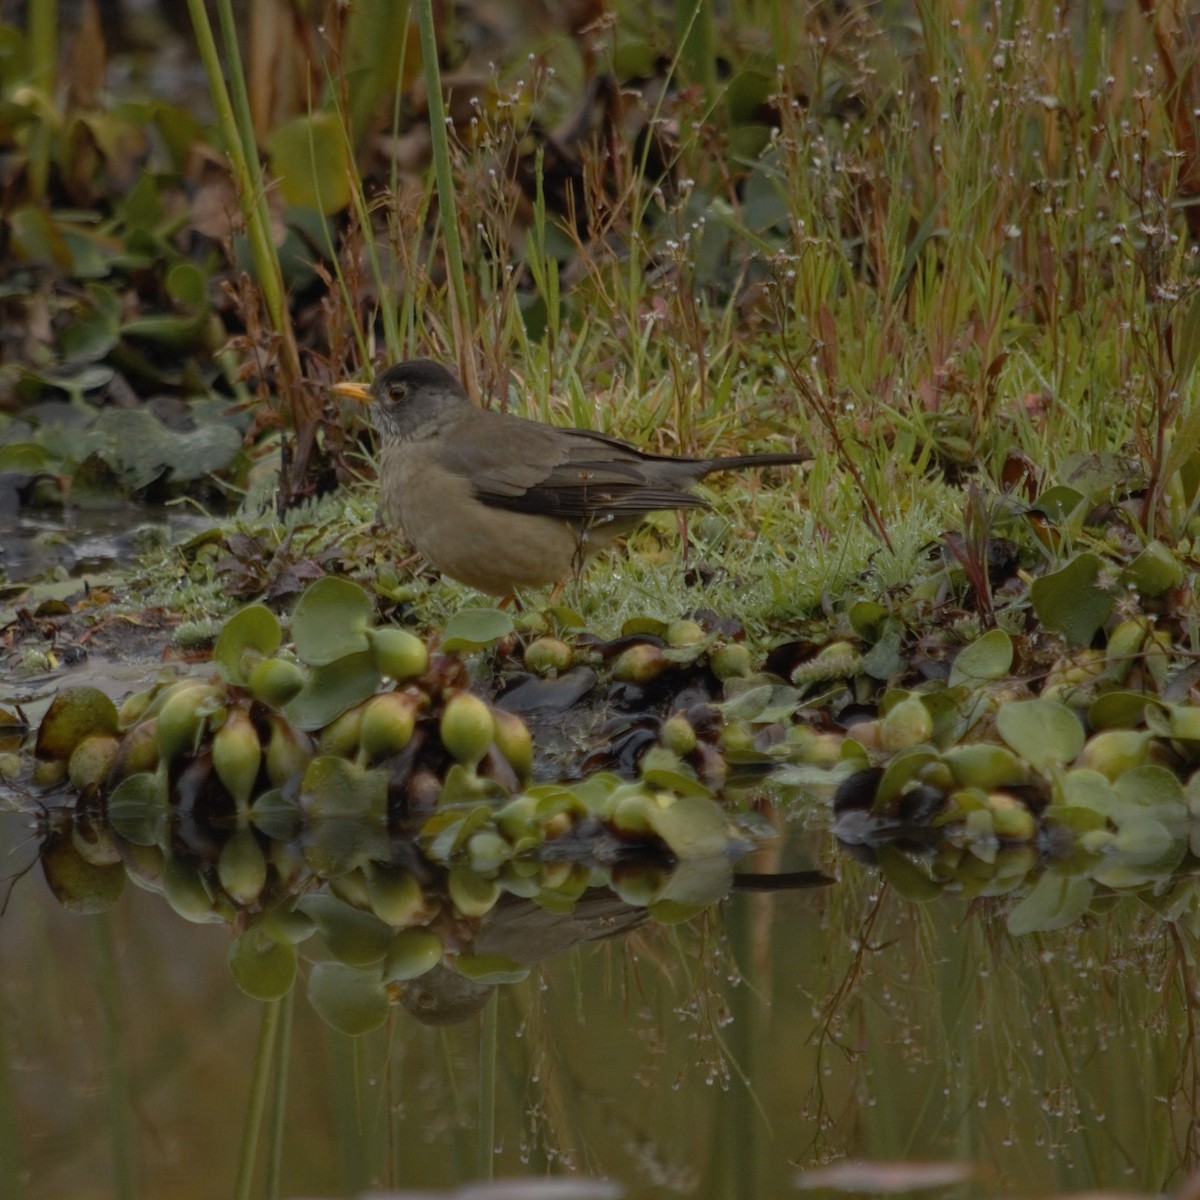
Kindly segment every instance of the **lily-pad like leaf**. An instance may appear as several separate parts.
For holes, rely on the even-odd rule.
[[[166,284],[167,295],[178,305],[195,310],[207,309],[209,305],[208,288],[208,275],[195,264],[190,262],[178,262],[167,273]]]
[[[1008,746],[1033,767],[1041,771],[1073,761],[1083,747],[1085,740],[1085,731],[1075,713],[1066,706],[1050,700],[1031,699],[1010,702],[1001,706],[996,715],[997,730]]]
[[[869,641],[875,641],[882,625],[889,615],[888,609],[874,601],[859,600],[851,605],[847,614],[851,627],[857,635]]]
[[[318,818],[331,817],[358,818],[371,816],[381,818],[386,815],[387,795],[387,773],[383,770],[365,770],[354,763],[333,755],[322,755],[312,759],[305,771],[300,788],[300,806],[309,817]]]
[[[677,864],[670,874],[656,901],[669,901],[677,904],[704,908],[716,903],[727,895],[733,886],[733,865],[728,855],[722,855],[711,858],[698,858]]]
[[[257,797],[251,805],[250,819],[254,826],[268,838],[274,841],[290,841],[298,835],[303,823],[301,811],[292,799],[285,797],[281,789],[273,788]]]
[[[323,728],[347,710],[374,694],[382,679],[369,651],[364,650],[311,669],[300,692],[284,706],[283,712],[296,728],[307,731]]]
[[[1134,728],[1147,719],[1147,710],[1153,706],[1156,710],[1159,704],[1154,697],[1143,692],[1113,691],[1102,694],[1089,707],[1087,713],[1087,725],[1094,730],[1117,728]]]
[[[1062,827],[1076,835],[1108,828],[1108,817],[1094,808],[1075,804],[1052,804],[1043,811],[1042,818],[1048,824]]]
[[[135,845],[150,846],[164,844],[169,812],[165,778],[159,775],[145,772],[132,775],[121,781],[108,798],[105,811],[106,820],[116,834]]]
[[[173,856],[166,859],[162,879],[165,898],[178,915],[193,923],[215,923],[223,920],[215,905],[215,897],[199,866],[179,856]]]
[[[326,111],[318,111],[297,117],[278,127],[268,138],[268,147],[272,171],[279,178],[282,194],[289,204],[313,210],[327,216],[337,213],[349,203],[351,192],[347,139],[336,114]]]
[[[191,431],[183,432],[169,429],[146,409],[105,409],[97,419],[93,428],[107,436],[108,446],[100,452],[107,463],[120,470],[130,487],[141,488],[168,472],[172,481],[189,482],[224,468],[241,449],[242,435],[230,425],[209,424]]]
[[[711,790],[698,779],[690,766],[682,761],[675,753],[663,746],[652,746],[643,756],[640,766],[642,779],[650,786],[667,790],[682,795],[711,796]]]
[[[944,884],[935,880],[924,870],[898,849],[885,844],[876,848],[877,861],[884,878],[902,897],[913,902],[923,903],[938,898],[944,889]]]
[[[648,634],[659,637],[665,636],[669,624],[665,620],[648,615],[640,615],[626,619],[621,628],[621,636],[625,637],[643,634]]]
[[[226,682],[245,685],[249,671],[258,660],[270,656],[282,642],[282,630],[276,615],[263,604],[252,604],[241,609],[226,621],[214,645],[213,659]]]
[[[879,782],[871,808],[873,814],[880,815],[892,812],[898,799],[908,784],[917,778],[923,767],[939,758],[937,754],[926,747],[918,746],[898,752],[889,761]]]
[[[33,442],[15,442],[0,446],[0,472],[33,473],[48,469],[56,460],[43,446]]]
[[[493,608],[473,607],[461,609],[452,616],[446,626],[442,640],[442,648],[447,651],[475,651],[498,641],[514,630],[512,618],[502,610]]]
[[[1010,672],[1013,659],[1013,647],[1011,639],[1005,631],[997,628],[987,632],[959,652],[951,667],[949,678],[950,685],[981,683],[1005,678]]]
[[[388,998],[378,970],[366,971],[335,961],[323,961],[314,965],[308,979],[307,992],[309,1001],[317,1013],[335,1030],[354,1037],[379,1028],[387,1018]]]
[[[434,861],[445,864],[465,845],[469,837],[488,823],[492,813],[491,805],[479,804],[474,806],[444,808],[434,812],[422,825],[418,838],[424,853]]]
[[[271,938],[260,928],[252,926],[233,940],[227,954],[227,961],[238,987],[251,998],[267,1001],[280,999],[289,993],[295,981],[297,969],[297,953],[294,945]]]
[[[1099,556],[1090,552],[1079,555],[1060,570],[1035,580],[1031,588],[1031,602],[1036,614],[1046,628],[1079,645],[1087,645],[1110,614],[1114,604],[1114,594],[1098,585],[1104,565]]]
[[[725,854],[739,841],[724,811],[712,799],[699,796],[674,796],[660,791],[647,808],[647,824],[680,861],[711,858]]]
[[[902,674],[906,666],[906,661],[902,653],[904,632],[898,623],[888,621],[881,626],[878,636],[871,648],[862,658],[862,670],[873,678],[881,680],[892,679]]]
[[[554,620],[559,629],[567,631],[587,629],[587,623],[581,614],[567,605],[551,605],[546,611],[546,615]]]
[[[441,938],[430,929],[404,929],[396,934],[387,955],[383,978],[388,982],[407,981],[421,976],[440,963],[443,949]]]
[[[1151,810],[1157,819],[1166,822],[1184,819],[1187,811],[1182,784],[1173,772],[1157,764],[1143,764],[1124,771],[1113,783],[1113,790],[1118,799],[1128,804]]]
[[[1146,865],[1155,863],[1171,850],[1177,840],[1161,822],[1148,815],[1142,815],[1122,822],[1111,845],[1111,852],[1119,856],[1129,865]]]
[[[161,351],[179,353],[207,348],[211,327],[206,313],[194,314],[153,314],[132,319],[123,323],[121,327],[122,336],[148,343]]]
[[[1069,455],[1061,467],[1062,477],[1066,483],[1084,493],[1093,504],[1109,501],[1141,484],[1136,465],[1125,455],[1111,451],[1081,450]]]
[[[1152,541],[1123,572],[1124,579],[1133,585],[1143,596],[1156,597],[1181,584],[1185,577],[1185,571],[1179,557],[1159,541]]]
[[[1169,705],[1165,711],[1170,736],[1180,741],[1196,743],[1200,741],[1200,707],[1193,705]]]
[[[1060,779],[1061,801],[1064,805],[1085,808],[1097,813],[1108,819],[1114,818],[1122,809],[1122,804],[1118,799],[1109,780],[1098,771],[1086,768],[1071,768]]]
[[[726,721],[741,721],[754,722],[768,706],[777,690],[783,690],[782,685],[756,684],[733,694],[719,706]],[[786,689],[794,693],[794,689]]]
[[[351,818],[334,818],[315,820],[303,831],[300,841],[300,851],[304,861],[313,874],[322,879],[338,879],[373,860],[385,858],[390,854],[386,830],[380,823]]]
[[[950,748],[941,755],[942,761],[949,766],[957,782],[964,787],[974,787],[989,791],[999,787],[1024,785],[1029,779],[1029,770],[1025,763],[1005,747],[984,743],[969,743]]]
[[[1086,878],[1066,876],[1048,872],[1041,877],[1028,894],[1009,912],[1008,923],[1009,931],[1016,936],[1059,929],[1075,922],[1086,912],[1091,902],[1094,890],[1092,882]]]
[[[119,339],[119,322],[103,311],[91,311],[76,318],[64,327],[59,337],[59,347],[66,361],[73,363],[98,361],[109,354]]]
[[[356,967],[366,967],[381,963],[387,954],[393,935],[391,927],[372,914],[354,907],[332,895],[321,892],[299,897],[294,907],[313,919],[331,954],[341,962]]]
[[[481,917],[493,908],[500,896],[500,888],[495,879],[478,873],[466,864],[457,864],[451,868],[446,881],[447,893],[456,911],[463,916],[470,918]]]
[[[307,665],[319,667],[366,652],[370,646],[365,632],[371,621],[373,606],[369,593],[355,582],[333,576],[326,576],[310,585],[300,597],[293,612],[291,627],[297,657]]]
[[[83,858],[75,846],[69,833],[62,831],[51,834],[43,845],[39,856],[41,869],[48,885],[60,904],[69,911],[81,914],[92,914],[105,911],[113,906],[122,893],[127,877],[124,867],[119,863],[108,865],[94,865]]]
[[[1071,523],[1077,528],[1082,524],[1082,507],[1087,501],[1087,497],[1081,492],[1065,485],[1057,485],[1052,487],[1038,497],[1035,503],[1036,510],[1042,513],[1052,521],[1061,525]],[[1074,516],[1077,520],[1072,522]]]
[[[40,723],[34,752],[39,759],[68,759],[76,746],[88,736],[99,733],[116,734],[119,726],[118,712],[113,702],[104,692],[92,687],[75,687],[62,690],[55,698]]]

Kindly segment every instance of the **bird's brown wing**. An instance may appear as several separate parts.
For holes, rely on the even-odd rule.
[[[486,504],[511,511],[548,515],[586,524],[639,516],[666,509],[707,507],[703,499],[685,489],[705,472],[704,462],[650,456],[617,439],[589,431],[556,428],[517,418],[482,412],[469,418],[468,436],[446,438],[437,452],[441,466],[470,480],[477,499]]]

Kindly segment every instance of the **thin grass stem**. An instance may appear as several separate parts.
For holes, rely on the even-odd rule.
[[[279,1030],[284,1002],[276,1000],[263,1003],[259,1033],[251,1079],[251,1086],[239,1157],[238,1173],[234,1192],[235,1200],[251,1200],[258,1146],[279,1038]]]

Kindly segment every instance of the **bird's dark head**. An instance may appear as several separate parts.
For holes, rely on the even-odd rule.
[[[378,373],[369,389],[362,384],[348,383],[334,385],[331,391],[371,404],[374,421],[383,439],[408,439],[420,435],[426,428],[437,424],[471,403],[457,378],[437,362],[427,359],[414,359],[395,364]]]

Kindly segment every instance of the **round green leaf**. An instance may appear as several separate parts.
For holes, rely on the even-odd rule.
[[[340,211],[348,204],[351,196],[350,174],[346,136],[337,115],[324,110],[297,117],[277,128],[267,140],[272,172],[279,177],[282,194],[289,204],[313,210],[327,216]]]
[[[166,281],[166,289],[169,296],[176,304],[191,310],[202,310],[208,308],[208,275],[192,262],[181,262],[175,264],[168,273]]]
[[[655,901],[670,901],[685,907],[702,908],[716,903],[727,895],[733,886],[733,864],[727,856],[693,860],[676,864]]]
[[[647,615],[629,617],[621,626],[621,636],[625,637],[641,634],[649,634],[661,637],[665,635],[667,628],[667,622],[661,619]]]
[[[1113,790],[1118,799],[1128,804],[1152,810],[1157,818],[1162,821],[1182,820],[1186,814],[1183,786],[1174,772],[1160,765],[1151,763],[1133,767],[1123,772],[1113,783]]]
[[[331,954],[341,962],[354,967],[374,966],[384,960],[392,941],[393,929],[371,913],[358,909],[327,893],[314,893],[298,899],[294,907],[303,912],[315,922]]]
[[[54,457],[41,445],[31,442],[14,442],[0,447],[0,472],[11,472],[32,473],[48,469],[55,461]]]
[[[712,790],[700,781],[690,767],[683,762],[677,754],[663,746],[651,746],[643,756],[640,766],[642,778],[648,786],[681,795],[689,795],[705,797],[712,795]]]
[[[214,904],[214,896],[197,865],[178,856],[167,858],[164,868],[163,881],[164,894],[168,902],[178,915],[193,923],[205,923],[216,922],[222,919]]]
[[[889,815],[908,784],[917,778],[924,767],[937,759],[938,755],[926,747],[917,746],[903,750],[892,756],[884,770],[871,806],[871,812],[876,815]]]
[[[1115,817],[1122,807],[1108,779],[1098,771],[1086,768],[1072,768],[1063,775],[1060,782],[1062,805],[1083,808],[1099,814],[1106,819]]]
[[[301,835],[300,850],[306,866],[320,879],[338,879],[373,859],[386,858],[390,853],[386,829],[378,822],[374,823],[355,818],[326,818],[310,822]]]
[[[1152,705],[1157,709],[1158,703],[1154,697],[1142,692],[1112,691],[1099,696],[1087,709],[1087,726],[1094,730],[1113,728],[1134,728],[1147,719],[1147,711]]]
[[[228,964],[238,986],[245,994],[255,999],[266,1001],[281,999],[291,990],[295,980],[297,968],[297,953],[293,945],[276,941],[259,928],[251,927],[236,938],[230,945],[227,955]]]
[[[425,974],[441,961],[443,947],[441,938],[431,930],[414,928],[403,930],[396,934],[387,956],[383,978],[388,982],[408,981]]]
[[[1089,552],[1078,556],[1060,570],[1035,580],[1031,587],[1031,602],[1036,614],[1046,628],[1079,645],[1088,645],[1111,612],[1114,602],[1113,594],[1097,585],[1105,565],[1098,555]]]
[[[1147,814],[1123,821],[1110,847],[1110,852],[1128,866],[1143,866],[1157,862],[1170,852],[1177,841],[1163,824]]]
[[[442,641],[442,649],[449,651],[471,651],[480,649],[497,641],[511,633],[515,627],[509,614],[499,609],[475,607],[461,609],[453,615],[447,624]]]
[[[245,685],[249,672],[260,657],[268,657],[278,648],[282,640],[282,630],[276,615],[263,604],[252,604],[241,609],[226,621],[214,645],[213,658],[223,678],[230,683]]]
[[[942,761],[949,766],[959,784],[966,787],[974,787],[989,791],[998,787],[1023,785],[1028,782],[1029,774],[1027,766],[1005,747],[983,743],[969,743],[950,748],[941,755]]]
[[[273,788],[257,797],[253,802],[250,811],[250,819],[254,826],[268,838],[275,841],[290,841],[298,835],[303,824],[302,814],[294,800],[285,796],[281,789]]]
[[[1079,491],[1066,485],[1056,485],[1040,495],[1035,502],[1035,509],[1057,524],[1066,524],[1088,499]]]
[[[312,668],[300,692],[283,707],[284,715],[298,728],[306,731],[320,729],[351,708],[374,694],[382,678],[368,650],[363,650],[324,665]]]
[[[892,846],[882,845],[876,849],[878,865],[885,879],[902,897],[912,902],[925,903],[940,896],[945,885],[932,879],[926,870],[916,864],[904,853]]]
[[[353,1036],[368,1033],[382,1025],[387,1018],[388,998],[378,970],[364,971],[337,961],[323,961],[314,965],[308,979],[307,992],[309,1001],[320,1016],[335,1030]]]
[[[1058,929],[1071,924],[1080,918],[1090,905],[1094,889],[1091,881],[1085,878],[1064,876],[1048,872],[1038,880],[1028,895],[1010,911],[1008,918],[1009,931],[1016,936]]]
[[[725,855],[735,841],[735,836],[724,810],[712,799],[700,796],[672,796],[668,793],[659,793],[647,807],[647,821],[650,827],[666,844],[677,859],[685,861]]]
[[[321,666],[368,651],[368,642],[365,632],[370,623],[373,611],[372,599],[366,590],[351,581],[333,576],[327,576],[311,584],[298,600],[292,616],[291,630],[298,659],[311,666]]]
[[[961,650],[952,664],[949,677],[950,686],[985,682],[1005,678],[1011,670],[1013,655],[1012,641],[1005,631],[997,628],[989,631]]]
[[[1037,699],[1010,702],[1001,706],[995,716],[999,734],[1013,751],[1036,769],[1044,770],[1073,761],[1083,747],[1085,740],[1085,732],[1079,720],[1071,709],[1054,701]]]
[[[148,846],[165,843],[168,813],[168,801],[165,777],[153,773],[143,772],[132,775],[121,781],[108,798],[105,810],[105,816],[114,833],[135,845]]]
[[[1185,576],[1185,570],[1177,555],[1158,541],[1152,541],[1123,572],[1124,576],[1143,596],[1156,597],[1181,584]]]
[[[354,763],[332,755],[321,755],[311,760],[301,782],[299,799],[301,808],[311,817],[343,817],[386,816],[388,772],[381,770],[365,770]]]
[[[109,697],[94,687],[73,687],[62,690],[51,703],[39,726],[35,750],[36,756],[41,759],[68,759],[76,746],[87,737],[96,733],[117,734],[119,723],[117,709]]]
[[[47,883],[59,903],[69,911],[82,914],[95,914],[111,908],[123,891],[126,879],[125,868],[119,863],[102,866],[92,864],[81,856],[67,831],[51,833],[44,843],[39,854],[41,868]]]
[[[209,325],[206,313],[198,315],[155,314],[129,320],[122,324],[121,333],[123,337],[147,342],[163,352],[182,353],[203,348]]]

